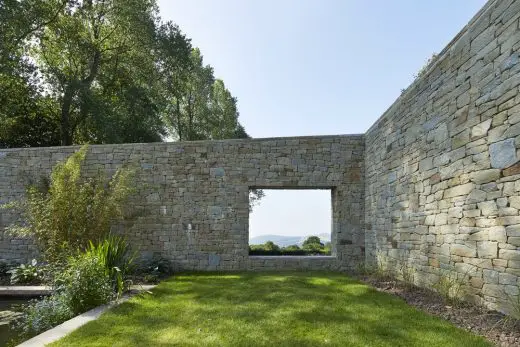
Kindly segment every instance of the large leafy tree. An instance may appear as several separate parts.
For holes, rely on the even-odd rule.
[[[242,138],[249,137],[242,125],[238,121],[239,113],[237,109],[237,101],[225,86],[223,80],[215,79],[212,67],[204,64],[203,58],[199,49],[193,49],[187,44],[179,44],[180,34],[177,27],[168,26],[163,28],[164,38],[162,42],[162,61],[160,65],[164,68],[162,75],[166,92],[165,99],[164,118],[168,125],[170,134],[174,138],[185,141],[213,139]],[[172,56],[171,52],[182,52]]]
[[[118,127],[122,124],[118,116],[128,110],[138,112],[141,107],[150,108],[150,96],[140,77],[145,76],[153,77],[153,60],[150,56],[150,51],[154,44],[154,40],[157,11],[155,1],[129,0],[85,0],[69,2],[57,19],[46,26],[38,43],[34,48],[35,56],[43,74],[46,85],[50,93],[59,104],[60,141],[62,145],[68,145],[78,142],[108,142],[107,128],[111,129],[111,134],[118,134]],[[145,124],[154,122],[144,117],[133,117],[133,124],[139,128],[141,119]],[[106,93],[107,89],[113,93]],[[151,111],[152,116],[157,114]]]
[[[58,132],[53,117],[56,106],[52,99],[44,94],[41,85],[40,77],[34,63],[28,56],[29,42],[37,40],[44,27],[57,19],[57,15],[66,5],[67,1],[11,0],[2,0],[0,4],[0,141],[0,147],[14,147],[39,146],[56,144]]]
[[[237,101],[226,87],[223,81],[215,78],[212,67],[204,63],[200,50],[192,47],[191,42],[173,22],[160,23],[155,0],[1,0],[0,5],[0,119],[0,147],[44,146],[95,143],[156,142],[168,138],[186,141],[211,139],[250,138],[238,119]],[[264,195],[262,191],[256,190],[251,193],[251,207]]]

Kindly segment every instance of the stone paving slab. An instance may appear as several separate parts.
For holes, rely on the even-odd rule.
[[[51,293],[51,288],[48,286],[0,286],[0,296],[34,296],[47,295]]]

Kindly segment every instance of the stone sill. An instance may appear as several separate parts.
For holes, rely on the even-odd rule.
[[[306,259],[325,260],[332,260],[337,259],[336,256],[282,256],[272,255],[274,256],[266,255],[257,255],[253,256],[249,256],[250,259],[268,260],[277,259],[275,260],[294,259]]]
[[[47,286],[0,286],[0,296],[21,296],[21,297],[50,295],[51,291],[51,288]]]

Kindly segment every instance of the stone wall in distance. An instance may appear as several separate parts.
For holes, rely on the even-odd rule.
[[[86,175],[94,175],[99,169],[112,172],[125,163],[138,166],[136,182],[138,193],[130,200],[129,207],[141,215],[132,227],[118,227],[128,237],[143,259],[161,256],[171,261],[176,270],[310,269],[320,267],[337,270],[351,270],[364,261],[364,137],[360,135],[330,136],[143,144],[105,145],[90,146],[84,166]],[[313,263],[312,259],[291,261],[272,259],[268,261],[248,256],[249,187],[280,188],[320,188],[332,190],[333,215],[332,245],[333,257]],[[0,204],[22,198],[29,182],[37,182],[41,176],[48,176],[53,165],[64,159],[80,147],[53,147],[47,148],[8,149],[0,152]],[[34,246],[28,241],[2,233],[0,237],[0,259],[11,261],[26,261],[34,255]],[[7,210],[0,210],[0,229],[10,224],[16,217]]]
[[[379,262],[398,272],[406,264],[416,270],[416,283],[428,287],[438,281],[440,276],[455,275],[466,284],[468,298],[495,308],[507,308],[506,297],[519,294],[520,258],[520,92],[520,0],[489,1],[486,5],[439,56],[438,60],[413,83],[366,134],[365,182],[366,244],[367,261],[373,263]]]

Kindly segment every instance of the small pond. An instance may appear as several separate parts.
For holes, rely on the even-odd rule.
[[[14,335],[12,331],[10,330],[9,323],[10,318],[18,312],[21,304],[26,304],[35,297],[28,297],[6,296],[0,296],[0,347],[5,347],[10,340]]]

